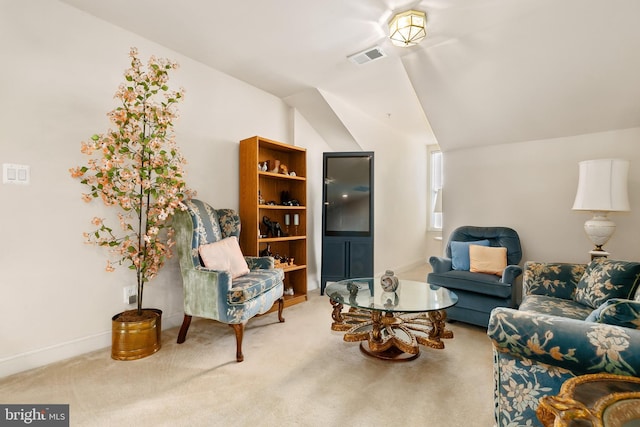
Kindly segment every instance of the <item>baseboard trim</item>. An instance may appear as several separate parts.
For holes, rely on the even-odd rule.
[[[111,346],[111,330],[61,343],[13,355],[6,358],[0,359],[0,378],[44,366],[87,353],[103,349]],[[181,325],[183,318],[183,312],[168,315],[163,315],[162,324],[163,331]]]
[[[85,353],[101,349],[111,345],[111,330],[70,341],[14,355],[0,360],[0,377],[8,376],[17,373],[33,369]]]
[[[398,266],[394,268],[390,269],[397,275],[398,273],[402,273],[413,270],[426,264],[427,263],[423,260],[418,260],[416,261],[402,266]],[[377,277],[380,276],[384,274],[384,272],[380,272],[374,275]]]

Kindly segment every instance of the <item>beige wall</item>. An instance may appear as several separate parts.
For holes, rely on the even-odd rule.
[[[428,236],[427,195],[427,185],[428,167],[426,141],[417,141],[408,136],[395,133],[381,121],[365,115],[328,93],[324,93],[325,98],[354,138],[364,151],[371,151],[375,152],[374,161],[374,273],[381,274],[387,269],[402,271],[409,269],[426,262]]]
[[[293,134],[299,145],[307,149],[307,228],[308,232],[307,251],[308,279],[308,289],[320,288],[322,218],[322,204],[323,152],[332,151],[326,143],[300,114],[297,110],[293,110],[292,115]]]
[[[256,134],[308,148],[309,259],[309,288],[318,287],[320,268],[322,193],[322,153],[331,149],[302,116],[275,97],[185,57],[55,1],[0,2],[0,49],[6,59],[0,74],[0,162],[31,165],[30,186],[0,185],[0,325],[0,377],[110,345],[110,317],[128,307],[122,303],[122,287],[134,282],[128,270],[104,273],[105,256],[103,250],[82,244],[82,235],[93,216],[113,217],[113,212],[80,200],[81,185],[70,178],[67,170],[81,162],[80,141],[109,127],[106,114],[114,105],[113,95],[128,64],[128,47],[137,46],[144,58],[152,54],[176,59],[182,67],[175,72],[170,84],[186,88],[186,98],[180,107],[181,118],[176,124],[177,138],[188,161],[187,178],[199,197],[221,207],[238,207],[237,141]],[[456,226],[464,224],[513,226],[521,235],[526,260],[587,261],[590,245],[581,227],[588,214],[570,211],[577,182],[577,162],[588,158],[621,157],[631,161],[629,190],[632,212],[612,215],[619,228],[607,247],[617,259],[637,259],[640,171],[639,128],[619,131],[450,152],[445,152],[444,238]],[[427,156],[425,143],[409,140],[328,95],[327,99],[364,151],[375,151],[375,272],[391,268],[401,271],[424,262],[429,255],[442,253],[441,245],[427,229]],[[163,327],[179,325],[182,317],[182,285],[175,258],[147,289],[144,304],[164,310]]]
[[[578,161],[599,158],[622,158],[630,161],[629,182],[629,193],[631,212],[610,214],[617,225],[617,230],[605,248],[617,259],[639,260],[640,256],[640,147],[640,128],[623,130],[546,140],[492,146],[444,153],[445,190],[443,210],[445,239],[455,227],[462,225],[494,226],[501,225],[512,227],[519,233],[524,253],[523,260],[577,262],[588,262],[592,245],[583,231],[583,224],[591,216],[586,212],[572,211],[578,178]]]
[[[88,230],[92,216],[111,217],[115,214],[96,203],[86,204],[79,199],[83,187],[70,177],[68,170],[83,160],[79,150],[81,141],[108,128],[107,112],[115,106],[113,96],[129,63],[128,53],[131,46],[137,46],[143,58],[153,55],[171,57],[181,65],[170,81],[171,86],[186,88],[186,98],[179,108],[181,117],[176,123],[176,137],[188,161],[187,180],[200,197],[218,207],[238,208],[238,141],[253,135],[262,135],[289,143],[293,142],[289,122],[290,109],[280,99],[144,39],[98,20],[61,3],[41,0],[26,2],[2,2],[0,12],[0,49],[4,58],[0,81],[0,163],[25,164],[31,166],[31,185],[0,185],[0,325],[0,376],[110,345],[110,317],[127,308],[123,303],[122,287],[134,284],[135,279],[126,268],[109,274],[104,271],[106,257],[103,249],[83,245],[82,232]],[[145,305],[162,308],[164,327],[178,325],[182,317],[182,285],[175,257],[145,291]]]
[[[309,289],[319,287],[322,198],[322,152],[331,150],[306,120],[280,99],[165,48],[56,1],[32,0],[25,2],[0,2],[0,49],[5,59],[0,76],[0,162],[31,166],[31,185],[0,185],[0,341],[0,377],[110,345],[111,317],[124,309],[122,288],[135,282],[128,269],[105,273],[105,251],[83,244],[82,232],[88,230],[92,216],[113,217],[115,213],[96,204],[85,204],[79,197],[84,188],[69,176],[68,169],[82,161],[80,142],[95,133],[107,131],[109,124],[105,114],[115,106],[113,96],[129,60],[129,47],[137,46],[143,58],[153,55],[175,59],[181,66],[170,79],[171,86],[186,88],[186,98],[179,108],[181,118],[176,123],[176,138],[187,160],[187,180],[201,198],[218,207],[238,208],[238,141],[254,134],[308,148],[308,227],[311,231],[308,250]],[[424,260],[426,228],[426,151],[422,145],[406,142],[371,123],[372,119],[354,116],[350,121],[364,149],[376,151],[376,271],[413,265]],[[145,290],[145,305],[163,309],[163,328],[179,325],[182,319],[182,284],[175,257]]]

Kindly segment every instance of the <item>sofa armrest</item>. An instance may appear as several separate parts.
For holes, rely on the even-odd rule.
[[[217,319],[221,319],[220,315],[226,313],[227,299],[227,293],[231,287],[232,283],[232,279],[230,273],[226,271],[211,270],[204,267],[199,266],[194,268],[182,269],[184,302],[184,312],[189,315]]]
[[[617,374],[638,376],[640,372],[640,330],[535,313],[499,307],[493,310],[489,322],[487,333],[497,351],[509,354],[521,359],[526,359],[566,369],[577,375],[589,373],[606,372]]]
[[[232,277],[229,271],[209,269],[203,266],[198,266],[192,270],[192,276],[196,281],[196,287],[200,288],[200,289],[215,288],[216,292],[221,289],[223,293],[230,289],[232,284]],[[185,280],[184,286],[190,286]]]
[[[521,275],[523,271],[522,267],[515,265],[509,265],[504,269],[501,281],[503,283],[509,284],[513,284],[516,278]]]
[[[434,273],[443,273],[452,270],[452,260],[449,258],[432,256],[428,259]]]
[[[273,257],[269,256],[258,257],[252,256],[244,256],[245,259],[248,265],[250,270],[263,269],[273,269],[275,266],[275,261]]]
[[[587,321],[607,324],[636,329],[640,329],[640,301],[612,298],[605,302],[591,313],[585,320]]]
[[[532,295],[530,294],[550,296],[563,299],[573,299],[577,285],[583,275],[586,268],[586,264],[569,263],[552,263],[528,261],[524,263],[523,285],[523,295]]]

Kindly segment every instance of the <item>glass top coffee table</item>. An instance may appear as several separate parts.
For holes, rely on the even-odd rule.
[[[458,299],[456,294],[445,288],[416,281],[400,280],[396,292],[384,292],[380,282],[380,277],[375,278],[355,278],[327,284],[325,291],[333,307],[331,329],[335,331],[345,331],[344,340],[348,342],[360,342],[360,348],[362,352],[371,356],[387,360],[400,361],[413,360],[420,355],[419,343],[439,350],[445,348],[442,339],[453,338],[453,333],[445,328],[446,309],[456,304]],[[344,304],[350,307],[348,311],[343,312]]]

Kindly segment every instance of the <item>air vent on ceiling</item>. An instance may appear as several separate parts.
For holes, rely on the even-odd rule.
[[[377,47],[370,48],[358,53],[348,56],[348,59],[352,62],[360,65],[382,58],[386,56],[386,55],[380,48],[376,46]]]

